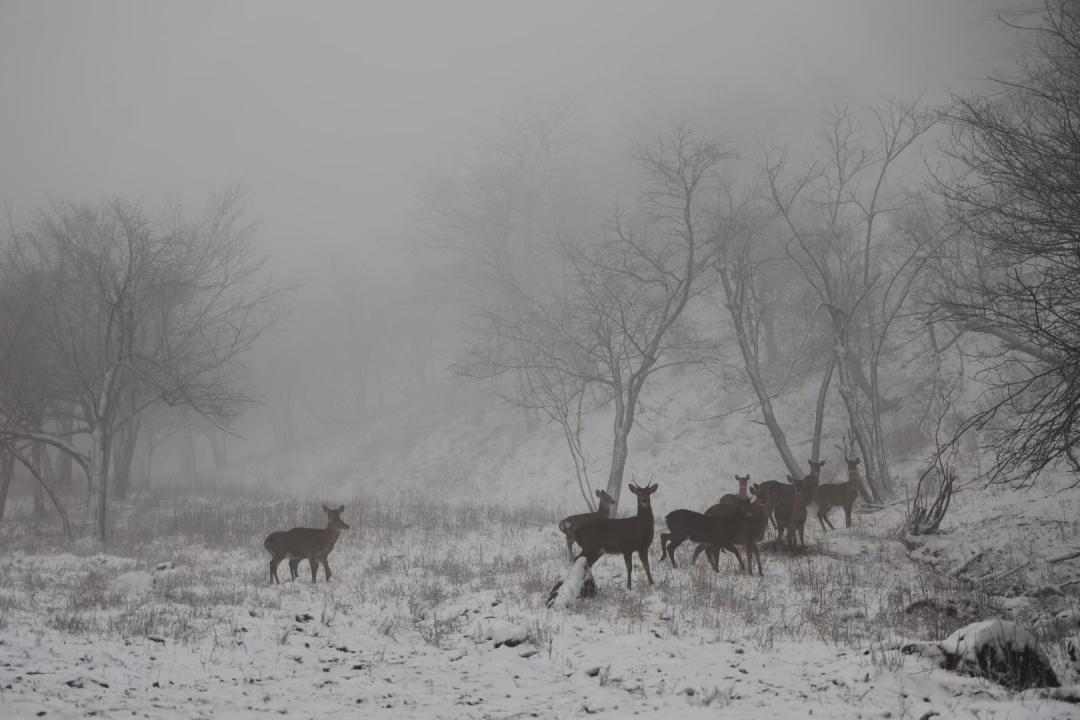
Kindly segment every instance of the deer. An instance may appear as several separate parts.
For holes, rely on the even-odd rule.
[[[755,485],[750,488],[752,494],[766,501],[769,512],[769,519],[772,526],[777,533],[777,538],[780,539],[781,530],[775,514],[776,506],[781,499],[790,498],[794,491],[794,484],[798,479],[788,474],[786,483],[775,481],[766,481]]]
[[[847,465],[848,480],[843,483],[820,485],[816,488],[814,495],[818,507],[817,514],[821,526],[824,531],[827,523],[829,529],[835,529],[828,517],[829,510],[834,507],[844,507],[846,527],[852,527],[852,509],[859,494],[860,480],[858,469],[861,458],[848,459],[845,452],[845,461]]]
[[[812,477],[808,475],[802,480],[793,479],[791,495],[777,498],[773,513],[779,529],[779,539],[782,543],[786,531],[788,547],[795,549],[797,534],[800,546],[805,547],[804,530],[807,513],[807,506],[812,500],[813,489]]]
[[[594,512],[585,513],[568,516],[559,522],[558,529],[565,534],[569,556],[574,559],[573,545],[576,540],[576,534],[579,528],[585,524],[594,520],[609,518],[616,502],[605,490],[597,490],[596,495],[598,499],[598,509]]]
[[[747,560],[746,569],[753,575],[753,557],[757,559],[759,575],[763,575],[763,570],[758,543],[763,539],[769,523],[769,506],[763,495],[758,497],[752,502],[732,504],[742,514],[738,519],[732,542],[733,545],[743,545]],[[707,553],[707,557],[718,572],[719,549],[729,549],[700,543],[695,549],[691,561],[692,565],[703,551]],[[706,515],[723,513],[719,504],[707,509]],[[740,556],[735,552],[736,558]]]
[[[717,504],[732,504],[747,501],[749,501],[748,490],[750,475],[742,476],[735,474],[738,490],[738,494],[726,494],[721,497]],[[705,514],[709,513],[710,508]]]
[[[576,540],[583,552],[577,557],[584,557],[591,568],[600,557],[606,554],[623,554],[627,572],[626,588],[631,590],[632,556],[636,551],[644,569],[649,586],[654,584],[648,560],[648,550],[653,540],[654,524],[651,497],[659,487],[656,483],[642,488],[632,483],[627,486],[637,498],[637,511],[635,516],[623,518],[606,518],[592,520],[579,527],[576,533]]]
[[[327,513],[328,521],[325,529],[299,527],[284,531],[273,532],[263,541],[264,548],[271,554],[270,567],[270,579],[275,583],[279,583],[277,568],[282,559],[288,558],[293,580],[297,577],[297,567],[301,559],[308,559],[311,571],[312,583],[316,582],[318,567],[321,562],[325,572],[325,580],[329,582],[332,574],[326,558],[336,544],[340,531],[349,529],[349,525],[341,519],[341,514],[344,510],[344,504],[334,510],[323,504],[323,510]]]
[[[736,546],[735,542],[743,520],[743,503],[727,503],[714,505],[711,509],[711,514],[702,513],[687,509],[679,509],[667,514],[664,519],[669,532],[660,534],[662,552],[661,559],[667,558],[674,567],[678,567],[673,553],[682,543],[688,540],[698,543],[700,548],[707,548],[711,551],[707,556],[715,571],[719,572],[718,564],[719,550],[723,549],[735,555],[741,570],[745,570],[745,566]]]
[[[705,515],[715,515],[722,512],[720,508],[725,505],[736,505],[750,502],[748,490],[750,475],[742,476],[735,474],[738,490],[738,494],[726,494],[721,497],[717,504],[711,506],[705,511]],[[695,551],[691,562],[693,563],[701,552],[707,549],[709,553],[708,558],[715,568],[718,568],[719,550],[724,548],[699,544]],[[742,566],[741,558],[735,552],[736,557]]]

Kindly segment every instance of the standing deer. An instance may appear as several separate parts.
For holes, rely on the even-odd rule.
[[[604,554],[623,554],[627,572],[627,589],[631,588],[632,554],[637,553],[645,571],[649,585],[653,584],[647,552],[653,540],[654,521],[650,497],[658,488],[657,483],[643,488],[631,483],[627,486],[637,498],[637,513],[634,517],[596,519],[579,527],[575,537],[582,550],[580,557],[585,557],[590,567]]]
[[[738,490],[737,494],[726,494],[721,497],[717,504],[731,504],[745,501],[749,501],[748,490],[750,475],[742,476],[735,474]],[[707,515],[710,510],[706,510]]]
[[[849,459],[845,456],[845,461],[847,465],[848,479],[845,483],[818,485],[814,494],[818,508],[817,515],[823,531],[828,523],[829,529],[835,529],[828,517],[829,510],[834,507],[844,507],[846,527],[852,527],[852,509],[859,494],[860,480],[858,470],[861,458]]]
[[[748,491],[750,475],[742,476],[735,474],[738,490],[738,494],[726,494],[721,497],[717,504],[711,506],[705,511],[705,515],[715,515],[724,512],[720,509],[726,505],[736,505],[750,502]],[[718,572],[719,551],[723,549],[731,552],[729,548],[718,546],[698,545],[692,558],[692,564],[703,550],[709,551],[708,558]],[[737,552],[734,553],[742,566],[742,561]],[[661,538],[663,546],[663,536]]]
[[[666,514],[665,521],[669,532],[660,534],[662,551],[661,560],[666,556],[674,567],[678,567],[673,553],[682,543],[688,540],[698,543],[700,548],[709,548],[708,559],[718,573],[719,550],[723,549],[735,555],[741,570],[746,568],[735,544],[743,519],[743,503],[726,503],[713,506],[708,514],[686,509],[679,509]]]
[[[309,560],[313,583],[315,584],[320,561],[324,569],[326,582],[330,580],[331,572],[326,558],[334,547],[341,530],[346,530],[350,527],[340,518],[345,505],[332,509],[324,505],[323,508],[328,517],[327,527],[323,529],[298,527],[287,531],[279,531],[271,533],[264,542],[264,548],[271,554],[270,567],[270,577],[273,582],[278,583],[277,568],[282,559],[290,558],[290,570],[294,580],[297,576],[296,568],[301,559]]]
[[[781,540],[781,529],[777,520],[776,513],[777,504],[783,499],[788,499],[794,494],[794,484],[798,479],[788,474],[786,484],[778,481],[767,481],[752,486],[750,490],[753,495],[766,501],[768,509],[770,522],[777,533],[777,538]]]
[[[612,497],[604,490],[597,490],[596,495],[599,501],[597,511],[569,516],[559,522],[558,529],[565,534],[568,551],[572,559],[574,558],[573,545],[576,540],[576,534],[579,528],[585,524],[597,519],[609,518],[612,510],[616,503]]]
[[[763,576],[763,570],[758,543],[763,539],[769,523],[769,506],[762,496],[750,502],[728,505],[737,509],[739,514],[731,541],[733,545],[743,545],[747,557],[746,568],[753,575],[753,557],[757,559],[759,574]],[[732,552],[730,548],[704,544],[699,544],[695,549],[691,562],[692,564],[702,552],[708,553],[707,557],[718,572],[719,549],[725,549]],[[706,515],[724,513],[720,504],[706,510]],[[735,552],[738,560],[739,555]],[[740,559],[740,569],[742,564]]]
[[[806,476],[802,481],[794,480],[790,496],[782,497],[777,500],[774,510],[774,516],[779,528],[779,539],[782,543],[785,532],[787,533],[788,547],[795,549],[797,535],[800,546],[805,547],[804,532],[808,503],[812,501],[812,494],[811,476]]]

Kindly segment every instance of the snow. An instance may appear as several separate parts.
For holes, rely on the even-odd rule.
[[[113,582],[113,588],[124,596],[142,595],[148,593],[154,585],[154,578],[151,574],[140,571],[130,571],[117,576]]]
[[[346,438],[232,470],[229,482],[245,491],[244,500],[177,500],[193,512],[232,509],[264,519],[289,491],[285,479],[308,478],[304,492],[345,504],[349,525],[330,558],[334,580],[313,585],[303,563],[298,581],[269,586],[262,539],[271,527],[231,533],[228,543],[198,534],[147,534],[152,540],[99,552],[93,545],[55,554],[0,545],[0,715],[180,717],[473,717],[732,718],[789,717],[862,718],[1060,718],[1077,716],[1070,691],[1080,678],[1068,649],[1080,644],[1077,586],[1080,560],[1048,561],[1079,545],[1080,498],[1057,481],[1022,494],[961,484],[940,533],[903,544],[896,537],[905,512],[902,502],[874,513],[856,511],[854,527],[822,532],[811,512],[805,553],[787,553],[763,543],[764,578],[743,576],[726,553],[718,575],[704,563],[672,569],[652,546],[654,586],[648,587],[635,557],[633,590],[627,591],[621,557],[602,558],[593,569],[599,595],[579,601],[585,561],[569,565],[557,519],[581,509],[576,482],[557,428],[522,429],[514,413],[449,389],[442,412],[436,397]],[[680,506],[702,509],[733,488],[732,474],[750,472],[754,481],[784,477],[763,427],[741,414],[715,417],[746,398],[718,395],[710,377],[689,371],[649,390],[640,432],[634,431],[629,472],[639,482],[660,482],[653,508],[657,518]],[[1016,693],[990,681],[942,670],[940,641],[961,627],[993,617],[1029,628],[1067,688]],[[777,399],[777,410],[791,427],[811,427],[812,388]],[[591,438],[607,437],[609,417],[589,417]],[[843,471],[838,452],[829,452],[823,482]],[[894,465],[900,478],[918,477],[912,459]],[[593,452],[592,475],[602,477],[603,447]],[[826,427],[843,429],[843,416],[830,407]],[[552,609],[543,603],[558,580],[565,581]]]

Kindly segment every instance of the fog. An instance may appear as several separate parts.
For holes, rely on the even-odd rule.
[[[753,155],[758,143],[795,146],[814,133],[824,107],[920,95],[931,105],[970,85],[1011,56],[1007,38],[986,0],[785,2],[500,2],[316,3],[226,2],[142,3],[0,2],[0,197],[14,226],[54,200],[90,202],[117,195],[156,209],[171,201],[197,207],[212,189],[239,181],[247,191],[248,211],[277,282],[295,288],[292,310],[249,363],[265,410],[255,410],[244,433],[253,437],[287,397],[319,392],[300,381],[316,364],[329,379],[356,362],[348,343],[330,343],[344,316],[382,316],[388,309],[430,298],[432,251],[424,244],[423,189],[434,169],[451,163],[511,113],[539,112],[561,103],[570,104],[576,189],[594,220],[634,187],[629,145],[682,121]],[[432,372],[441,376],[453,356],[454,332],[402,323],[402,333],[440,335]]]

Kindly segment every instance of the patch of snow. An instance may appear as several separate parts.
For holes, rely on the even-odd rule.
[[[154,578],[151,574],[141,571],[130,571],[122,574],[114,579],[112,585],[115,590],[125,596],[131,596],[144,595],[152,590],[154,583]]]

